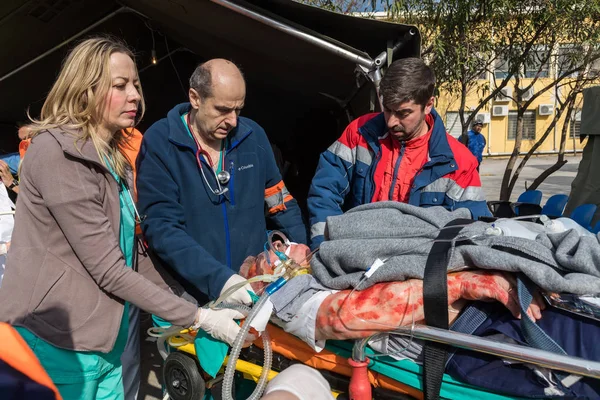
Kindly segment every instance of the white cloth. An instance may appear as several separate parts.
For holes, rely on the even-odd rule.
[[[2,215],[2,213],[11,213],[15,207],[14,203],[9,198],[5,185],[0,184],[0,287],[1,285],[5,267],[6,259],[6,255],[8,247],[7,245],[11,240],[14,223],[14,218],[12,214]]]
[[[302,364],[294,364],[283,371],[270,381],[265,390],[265,395],[275,391],[284,391],[292,394],[300,400],[334,400],[329,383],[325,379],[317,370]]]
[[[319,308],[326,297],[337,292],[336,290],[328,290],[324,291],[318,292],[305,303],[303,305],[290,322],[283,325],[285,331],[299,338],[308,344],[313,349],[317,352],[323,351],[326,342],[323,340],[318,341],[315,339],[316,319]]]

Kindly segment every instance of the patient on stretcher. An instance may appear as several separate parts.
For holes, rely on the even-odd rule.
[[[298,297],[298,291],[288,295],[297,297],[288,319],[279,324],[288,332],[300,338],[317,351],[321,351],[328,339],[354,339],[365,338],[377,333],[391,331],[396,327],[424,322],[423,283],[421,279],[377,283],[362,290],[331,290],[309,275],[301,275],[289,281],[287,285],[294,286],[293,281],[311,282],[303,289],[308,295]],[[600,393],[600,382],[591,378],[580,379],[556,375],[549,371],[531,366],[508,364],[502,359],[462,350],[457,352],[447,365],[446,372],[461,381],[499,393],[529,397],[552,395],[559,397],[597,398]],[[458,318],[462,310],[469,304],[479,303],[491,310],[487,320],[474,334],[512,343],[526,344],[522,339],[518,326],[521,318],[515,273],[470,268],[448,274],[448,313],[450,326]],[[546,306],[540,293],[534,291],[532,303],[527,310],[527,315],[556,340],[568,354],[596,361],[600,359],[600,350],[592,344],[596,335],[600,333],[600,325],[595,321]],[[369,344],[377,351],[387,353],[401,350],[401,357],[419,362],[422,349],[422,342],[395,336],[391,342],[385,337]],[[267,256],[263,253],[256,257],[247,257],[239,273],[249,278],[264,274],[272,274],[277,257],[272,251]],[[308,269],[309,247],[293,244],[287,250],[288,256]],[[254,282],[253,289],[260,295],[267,284]],[[291,292],[293,287],[280,292]],[[276,315],[286,314],[285,310]]]

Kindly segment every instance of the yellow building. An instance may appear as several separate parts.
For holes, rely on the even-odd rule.
[[[515,139],[517,118],[517,109],[514,99],[514,80],[511,80],[503,91],[504,96],[491,101],[478,111],[477,118],[484,122],[482,132],[488,144],[483,156],[506,156],[512,154]],[[525,153],[545,134],[553,119],[560,102],[556,100],[565,98],[571,87],[562,80],[559,88],[553,87],[540,95],[530,104],[524,115],[523,139],[521,145],[521,153]],[[530,96],[553,82],[561,73],[559,64],[563,56],[582,46],[571,44],[565,44],[553,49],[552,55],[546,65],[535,64],[524,68],[535,72],[522,71],[520,78],[520,87],[525,88],[530,85],[536,73],[540,71]],[[482,86],[497,87],[506,75],[506,64],[499,58],[496,62],[496,69],[492,72],[482,75],[466,98],[464,116],[466,120],[483,98],[487,97],[489,91],[481,90]],[[462,129],[459,116],[460,100],[458,92],[455,96],[441,90],[435,107],[442,117],[450,134],[456,137],[460,136]],[[579,135],[582,101],[582,96],[578,95],[571,120],[567,129],[565,152],[581,151],[586,143],[580,141]],[[536,152],[536,154],[545,154],[559,152],[566,110]],[[362,12],[353,14],[369,18],[389,20],[387,12],[379,12]],[[600,77],[600,58],[586,72]],[[545,46],[540,45],[540,53],[548,52]],[[598,85],[599,80],[589,86]],[[525,95],[523,100],[529,100]]]
[[[504,96],[488,103],[478,113],[477,119],[484,123],[482,133],[487,139],[487,148],[484,154],[489,156],[510,154],[513,149],[516,130],[517,111],[515,103],[511,98],[513,94],[513,87],[510,83],[503,91]],[[531,103],[524,115],[523,125],[524,125],[521,151],[526,152],[545,134],[553,119],[558,105],[556,99],[564,97],[565,88],[553,88],[543,93]],[[458,110],[460,103],[458,98],[453,98],[442,91],[439,96],[436,108],[442,116],[449,132],[454,136],[460,136],[462,128],[460,122]],[[568,129],[565,151],[581,150],[584,144],[579,141],[579,131],[582,100],[578,98]],[[536,153],[548,153],[557,152],[559,148],[566,112],[564,112],[557,124],[553,127],[547,137]],[[465,111],[465,119],[470,115],[470,110],[474,110],[479,103],[481,94],[474,91],[467,96]],[[533,85],[533,90],[538,90],[545,87],[551,80],[542,78]],[[531,79],[522,79],[521,84],[524,88],[531,83]]]
[[[558,87],[554,86],[544,91],[547,86],[551,84],[566,71],[561,71],[559,63],[562,54],[573,51],[573,45],[560,45],[554,52],[546,65],[532,65],[528,76],[527,67],[521,72],[519,84],[522,89],[530,86],[536,74],[540,74],[531,89],[523,95],[523,100],[529,100],[539,91],[543,91],[528,107],[524,114],[523,123],[523,139],[521,145],[521,153],[525,153],[548,132],[548,134],[535,154],[557,153],[560,149],[562,133],[567,113],[565,109],[555,127],[550,127],[561,101],[571,93],[574,79],[568,78],[560,80]],[[514,89],[515,81],[511,80],[503,90],[501,95],[486,104],[477,114],[476,118],[484,123],[482,131],[487,141],[487,148],[483,155],[492,156],[508,155],[513,151],[516,132],[517,116]],[[465,120],[489,91],[481,87],[497,87],[506,76],[506,72],[498,59],[495,72],[484,74],[467,96],[465,108]],[[459,97],[441,91],[438,100],[437,108],[444,119],[448,131],[455,137],[461,134],[461,127],[458,109],[460,105]],[[586,143],[579,140],[582,99],[581,94],[576,97],[575,104],[567,129],[565,152],[581,151]],[[589,76],[600,77],[600,60],[596,60],[585,73]],[[590,86],[597,85],[599,81],[594,81]]]

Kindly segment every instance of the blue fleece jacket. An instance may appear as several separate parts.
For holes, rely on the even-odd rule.
[[[139,209],[143,219],[142,230],[149,246],[169,269],[175,272],[187,288],[191,286],[211,298],[218,297],[226,281],[237,272],[246,257],[261,253],[267,237],[265,217],[269,218],[275,228],[280,229],[293,241],[306,244],[307,236],[298,204],[288,193],[284,186],[279,191],[280,204],[273,210],[273,196],[270,196],[269,207],[265,206],[265,190],[283,185],[268,139],[263,129],[251,119],[239,117],[237,126],[227,138],[224,167],[231,175],[225,195],[214,195],[203,180],[196,156],[197,146],[180,117],[190,111],[190,103],[184,103],[173,108],[165,118],[153,124],[145,134],[138,159],[137,185]],[[217,188],[216,179],[209,164],[200,156],[205,175],[213,189]]]

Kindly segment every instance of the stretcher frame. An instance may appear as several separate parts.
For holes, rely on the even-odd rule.
[[[391,333],[408,336],[418,339],[447,344],[458,348],[470,350],[521,362],[528,363],[555,370],[565,371],[573,374],[600,379],[600,363],[576,357],[560,355],[546,351],[524,346],[499,342],[480,337],[422,325],[415,325],[411,327],[404,327],[393,332],[382,332],[368,338],[354,341],[351,351],[351,359],[359,361],[366,361],[368,355],[366,349],[367,342],[376,336]],[[411,398],[422,398],[421,388],[416,388],[411,385],[384,376],[382,383],[378,384],[381,388],[398,392],[398,395],[405,395]],[[236,365],[236,371],[242,373],[244,377],[257,383],[262,372],[262,366],[238,358]],[[174,336],[166,342],[179,352],[184,353],[193,358],[197,366],[195,345],[184,338],[178,336]],[[202,380],[206,384],[205,388],[209,389],[219,382],[223,377],[219,375],[216,379]],[[399,390],[390,385],[390,381],[397,382],[403,386],[407,386],[406,390]],[[268,377],[269,381],[279,373],[271,370]],[[499,399],[516,399],[517,397],[497,395]],[[332,394],[336,399],[342,392],[332,389]],[[310,360],[297,360],[311,366]],[[170,383],[165,376],[165,385],[168,389]],[[279,329],[270,323],[269,330]],[[223,371],[229,358],[226,358],[222,367]],[[276,346],[274,346],[274,353],[278,353]],[[349,376],[352,374],[343,372],[343,375]],[[466,387],[477,389],[465,383]],[[260,341],[255,342],[260,348]],[[339,356],[342,360],[346,360],[343,356]],[[186,329],[183,333],[190,334]],[[346,371],[351,371],[350,366]],[[338,372],[333,369],[329,371]],[[196,371],[200,375],[200,370]]]

